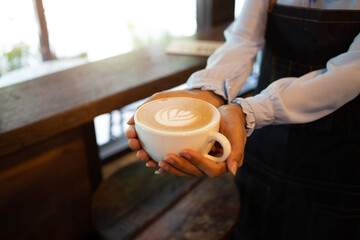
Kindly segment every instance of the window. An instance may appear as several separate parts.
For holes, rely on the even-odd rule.
[[[53,53],[59,58],[66,58],[86,55],[87,61],[95,61],[130,51],[138,47],[168,38],[176,36],[192,35],[196,30],[195,7],[196,7],[195,0],[154,0],[150,1],[146,0],[94,0],[90,1],[86,0],[65,0],[59,1],[47,0],[43,0],[49,32],[49,37]]]
[[[41,62],[41,55],[39,51],[40,43],[39,45],[38,31],[35,13],[32,1],[24,0],[14,0],[10,1],[0,1],[0,27],[1,31],[0,38],[0,88],[8,83],[1,77],[12,71],[18,69],[25,67],[30,67]],[[12,76],[13,79],[16,79],[16,76]]]
[[[0,39],[0,87],[14,83],[31,79],[36,77],[91,61],[99,60],[127,52],[142,46],[175,37],[193,35],[196,29],[196,0],[149,0],[94,0],[90,1],[84,0],[64,0],[60,1],[42,0],[47,24],[50,46],[54,60],[42,62],[40,53],[39,32],[37,17],[34,6],[35,1],[21,0],[1,1],[0,6],[0,24],[2,31]]]

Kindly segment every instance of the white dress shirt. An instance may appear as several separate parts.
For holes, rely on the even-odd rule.
[[[230,103],[234,100],[241,105],[246,116],[247,126],[247,135],[250,136],[253,130],[269,125],[295,123],[304,123],[313,121],[331,113],[360,94],[360,34],[355,38],[348,51],[329,60],[325,69],[313,71],[298,78],[292,77],[283,78],[272,83],[258,95],[244,99],[236,97],[252,72],[252,68],[258,51],[263,48],[265,41],[264,37],[268,5],[269,0],[245,0],[241,12],[234,22],[224,32],[226,40],[225,44],[209,57],[206,68],[194,73],[189,79],[187,83],[190,88],[200,88],[206,90],[211,90],[223,97]],[[324,9],[353,9],[360,10],[360,0],[278,0],[277,4]]]

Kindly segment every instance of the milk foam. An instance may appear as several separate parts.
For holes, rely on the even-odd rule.
[[[156,120],[159,124],[171,127],[180,126],[186,126],[191,124],[197,120],[198,118],[197,114],[195,114],[192,112],[188,110],[181,110],[175,107],[169,107],[160,110],[155,114],[155,118]]]

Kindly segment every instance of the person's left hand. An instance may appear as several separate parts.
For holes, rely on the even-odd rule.
[[[247,138],[245,128],[245,115],[239,105],[235,104],[231,104],[229,105],[224,105],[219,108],[221,115],[220,132],[227,137],[232,147],[232,151],[226,161],[219,163],[211,161],[195,151],[188,149],[184,149],[179,155],[173,154],[168,154],[165,160],[160,161],[158,165],[160,168],[155,172],[159,174],[168,173],[180,176],[190,177],[194,177],[206,175],[212,178],[216,177],[228,171],[235,175],[237,168],[241,166],[243,162],[245,144]]]
[[[188,91],[186,90],[166,91],[157,93],[151,96],[146,102],[149,102],[154,100],[163,98],[182,97],[188,97],[193,98],[200,99],[209,103],[216,107],[218,107],[224,104],[224,100],[213,92],[211,91],[197,89],[193,89]],[[126,135],[129,139],[128,143],[130,148],[137,151],[137,157],[142,161],[146,162],[146,166],[151,167],[157,167],[158,163],[152,159],[150,157],[146,151],[142,147],[137,135],[135,128],[134,116],[132,116],[128,122],[129,126],[126,132]]]

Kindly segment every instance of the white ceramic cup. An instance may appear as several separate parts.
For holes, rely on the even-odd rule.
[[[200,101],[206,104],[213,112],[215,120],[206,126],[191,131],[181,132],[168,132],[154,129],[139,121],[138,114],[141,109],[149,105],[154,104],[158,101],[164,101],[164,99],[155,100],[147,103],[138,108],[134,115],[136,132],[143,148],[149,155],[152,159],[158,162],[165,159],[166,155],[169,153],[179,154],[183,149],[191,149],[201,154],[207,158],[215,162],[222,162],[226,160],[231,151],[231,146],[227,138],[219,132],[220,122],[220,113],[213,105],[201,100],[191,98],[192,101]],[[223,154],[219,157],[212,156],[208,154],[210,151],[215,141],[219,142],[223,149]],[[175,98],[169,98],[169,100],[173,100],[175,104],[178,104],[176,99],[186,99],[188,98],[177,97]]]

